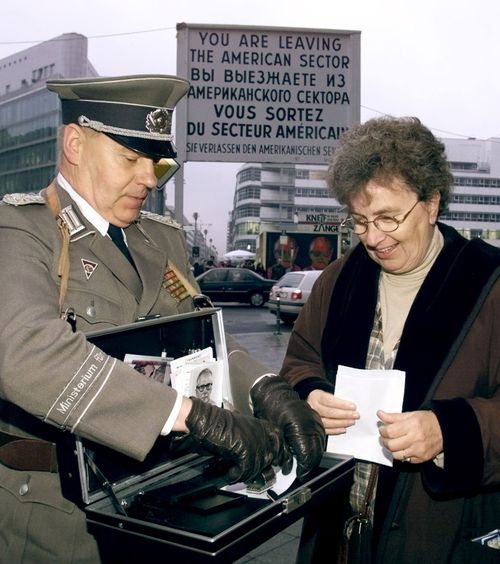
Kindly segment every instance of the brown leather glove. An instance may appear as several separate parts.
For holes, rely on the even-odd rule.
[[[298,395],[281,376],[266,376],[257,382],[252,388],[250,392],[254,413],[258,418],[267,420],[283,432],[288,447],[297,460],[297,476],[299,480],[305,480],[307,476],[320,462],[326,445],[326,433],[319,414],[308,405],[306,401],[300,399]]]
[[[186,420],[186,424],[190,433],[202,449],[226,459],[233,463],[228,473],[229,479],[234,482],[242,481],[246,482],[258,476],[260,472],[271,465],[280,466],[290,464],[291,455],[285,445],[282,433],[268,422],[260,420],[254,417],[237,413],[211,405],[196,398],[191,398],[193,404]]]

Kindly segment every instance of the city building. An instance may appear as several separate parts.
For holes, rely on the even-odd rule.
[[[337,201],[329,196],[324,179],[327,167],[323,165],[288,165],[250,163],[242,165],[237,174],[233,205],[228,225],[228,249],[245,249],[253,251],[265,263],[272,260],[269,244],[270,234],[300,238],[307,234],[316,236],[323,235],[335,238],[337,257],[349,244],[349,234],[340,232],[339,225],[345,213]],[[454,189],[448,212],[441,217],[442,221],[454,227],[467,238],[480,237],[493,245],[500,247],[500,137],[486,140],[466,139],[443,139],[454,180]]]
[[[333,257],[340,255],[342,243],[349,235],[339,233],[339,224],[345,215],[337,201],[329,196],[324,180],[326,169],[325,165],[289,165],[266,163],[253,163],[242,165],[237,174],[233,208],[228,229],[228,249],[249,250],[256,253],[257,261],[269,268],[274,261],[276,248],[281,245],[279,253],[292,253],[292,262],[301,267],[306,267],[307,249],[316,237],[326,237],[335,249]]]
[[[69,32],[0,60],[0,197],[7,193],[37,191],[48,185],[53,178],[56,169],[57,151],[57,132],[61,122],[61,112],[58,96],[45,88],[46,79],[97,76],[97,72],[87,58],[87,38],[79,34]]]
[[[468,139],[442,139],[446,146],[447,157],[454,177],[454,187],[452,199],[447,213],[441,217],[442,221],[454,227],[467,238],[480,237],[493,245],[500,247],[500,138],[491,138],[486,140]]]

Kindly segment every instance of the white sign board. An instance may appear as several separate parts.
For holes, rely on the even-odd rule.
[[[195,24],[178,24],[178,50],[177,72],[190,80],[191,85],[185,102],[177,106],[176,144],[182,161],[268,162],[302,164],[323,164],[328,162],[342,132],[360,120],[360,32],[288,28],[266,28],[243,26],[207,26]]]

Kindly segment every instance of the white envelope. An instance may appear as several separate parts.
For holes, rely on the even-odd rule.
[[[389,450],[384,448],[378,430],[381,423],[376,414],[377,410],[381,410],[392,413],[401,413],[405,384],[405,372],[397,370],[371,370],[357,369],[339,365],[336,378],[335,395],[340,398],[351,401],[356,404],[360,417],[353,426],[347,428],[346,433],[341,435],[332,435],[328,436],[327,452],[350,455],[358,459],[393,466],[393,457]]]

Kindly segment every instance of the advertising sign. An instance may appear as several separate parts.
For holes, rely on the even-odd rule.
[[[270,270],[273,264],[280,262],[286,271],[303,270],[323,270],[329,263],[337,258],[338,234],[300,233],[296,232],[285,235],[280,235],[279,233],[267,232],[265,240],[265,266],[268,271],[268,277],[273,278],[270,275]]]
[[[302,164],[323,164],[328,162],[342,132],[360,120],[360,32],[293,28],[264,28],[249,26],[209,26],[193,24],[178,24],[178,53],[177,72],[190,80],[191,85],[186,100],[177,107],[177,144],[186,161],[266,162]]]

